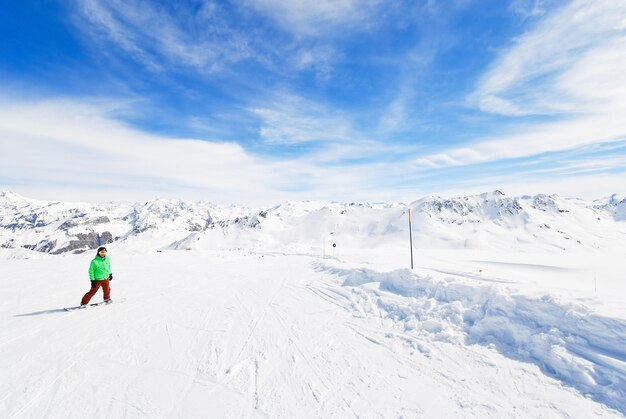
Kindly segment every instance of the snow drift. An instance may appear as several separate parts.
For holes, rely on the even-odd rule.
[[[343,279],[342,285],[352,290],[346,295],[357,314],[391,319],[405,332],[421,337],[458,344],[462,343],[488,345],[510,358],[538,365],[543,372],[595,399],[622,412],[626,412],[626,320],[609,318],[596,315],[583,305],[565,304],[548,295],[538,298],[504,292],[493,286],[488,287],[468,284],[450,277],[440,279],[417,275],[406,269],[382,273],[363,268],[357,269],[341,269],[317,263],[317,270],[331,273]]]

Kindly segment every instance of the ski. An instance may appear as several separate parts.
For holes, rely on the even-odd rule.
[[[119,298],[121,299],[112,300],[108,302],[102,301],[94,303],[91,303],[85,306],[81,306],[67,307],[63,309],[66,311],[70,311],[84,309],[88,307],[94,307],[102,305],[109,305],[115,303],[121,303],[127,300],[125,299],[127,298]]]

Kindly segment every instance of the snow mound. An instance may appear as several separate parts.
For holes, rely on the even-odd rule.
[[[565,304],[550,296],[535,298],[488,286],[468,284],[452,278],[439,279],[417,275],[406,269],[383,273],[367,269],[341,269],[318,264],[315,268],[343,278],[343,287],[351,287],[350,304],[358,315],[375,316],[390,319],[396,327],[422,338],[459,344],[480,344],[493,348],[506,357],[535,364],[546,374],[576,389],[583,394],[626,414],[626,320],[597,316],[583,305]]]

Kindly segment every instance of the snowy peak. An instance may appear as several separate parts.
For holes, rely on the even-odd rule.
[[[124,217],[124,220],[130,222],[133,226],[133,232],[136,234],[153,229],[166,228],[190,231],[198,231],[205,230],[212,222],[212,218],[210,214],[210,208],[202,203],[188,203],[178,200],[167,200],[156,198],[145,203],[134,205],[131,213]]]
[[[11,191],[0,191],[0,202],[4,203],[7,202],[16,202],[26,200],[25,198],[18,194]]]
[[[389,208],[390,204],[353,203],[324,202],[318,201],[287,201],[266,211],[267,214],[274,215],[283,218],[292,218],[305,217],[316,214],[345,214],[350,210],[381,208]]]
[[[9,191],[2,191],[0,194],[0,208],[5,210],[10,208],[14,209],[29,207],[38,208],[46,206],[52,203],[48,201],[40,201],[24,197],[16,193]]]
[[[626,199],[626,196],[618,194],[612,194],[608,199],[608,203],[615,206],[622,202]]]
[[[529,198],[532,207],[538,210],[546,212],[555,213],[553,214],[569,212],[567,209],[564,209],[559,206],[559,198],[555,195],[546,195],[540,194]]]
[[[617,204],[616,204],[614,217],[616,221],[626,221],[626,198]]]
[[[612,194],[610,197],[603,199],[593,201],[593,207],[597,210],[602,211],[609,214],[614,217],[615,221],[626,221],[626,195],[622,194]]]
[[[506,220],[512,221],[526,218],[528,215],[515,198],[511,198],[497,190],[492,192],[469,196],[446,199],[439,197],[427,198],[413,203],[412,207],[415,212],[427,213],[441,221],[451,223],[461,224],[465,222],[474,223],[479,223],[487,221],[501,222]]]

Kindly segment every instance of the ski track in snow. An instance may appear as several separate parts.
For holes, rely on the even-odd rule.
[[[485,345],[496,348],[500,353],[512,359],[534,363],[543,371],[588,396],[622,412],[626,412],[626,320],[608,318],[592,314],[584,306],[561,303],[549,295],[539,298],[501,293],[495,288],[466,284],[449,277],[441,279],[416,275],[407,270],[381,273],[366,269],[341,269],[317,263],[316,269],[343,278],[343,286],[352,288],[350,293],[332,292],[335,299],[338,295],[362,316],[384,317],[390,319],[405,331],[416,336],[425,336],[437,341]],[[377,283],[377,287],[366,286]]]
[[[42,260],[9,260],[0,265],[0,351],[0,417],[15,418],[64,417],[243,418],[532,417],[624,417],[626,321],[597,315],[584,305],[510,292],[507,276],[472,278],[424,269],[415,271],[362,268],[334,259],[245,252],[172,252],[139,256],[116,255],[112,296],[125,296],[127,302],[65,313],[58,310],[81,297],[88,287],[88,280],[65,274],[64,266],[85,264],[85,256],[75,255]]]

